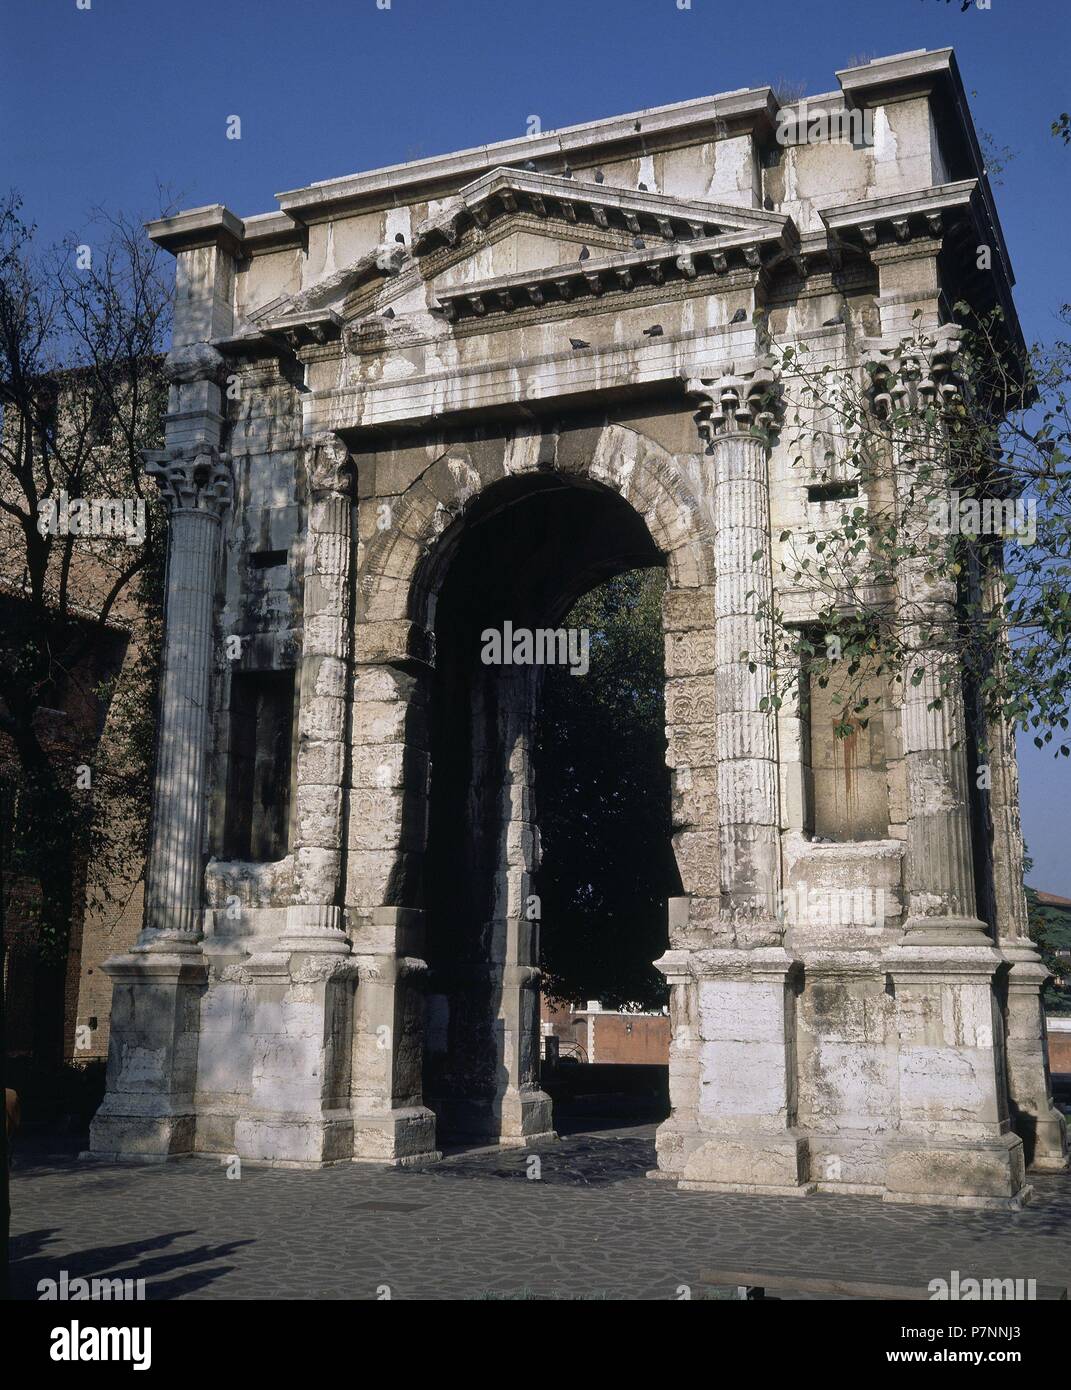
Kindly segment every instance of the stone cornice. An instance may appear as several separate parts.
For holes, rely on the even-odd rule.
[[[343,322],[341,315],[331,309],[322,308],[296,313],[284,314],[272,319],[261,331],[265,338],[281,339],[292,352],[309,343],[324,344],[340,336]]]
[[[567,223],[550,209],[544,218],[520,210],[495,221],[484,230],[475,225],[461,234],[454,246],[444,245],[410,260],[399,272],[392,285],[392,295],[402,296],[427,281],[433,280],[480,251],[485,251],[517,233],[538,234],[576,243],[577,248],[586,243],[591,251],[610,255],[626,249],[620,231]],[[347,322],[360,317],[377,305],[382,287],[373,281],[354,286],[342,302],[341,313]]]
[[[772,133],[779,106],[769,87],[759,87],[657,107],[420,160],[317,183],[275,195],[282,209],[297,222],[314,222],[342,212],[354,214],[439,195],[499,166],[541,161],[562,168],[570,162],[577,167],[649,153],[707,136],[710,140],[754,131],[761,139]]]
[[[157,219],[146,224],[148,235],[154,242],[176,255],[181,251],[205,247],[216,246],[232,255],[239,254],[245,230],[242,220],[223,205],[215,204],[187,210],[169,217]]]
[[[453,321],[450,326],[451,337],[460,341],[470,336],[527,327],[537,323],[550,324],[572,321],[582,328],[585,320],[604,313],[620,302],[615,294],[598,296],[589,293],[577,299],[561,300],[544,299],[539,305],[517,302],[507,313],[471,314]],[[629,290],[627,307],[634,309],[674,304],[682,300],[710,296],[712,288],[725,293],[754,287],[758,273],[746,267],[727,271],[712,285],[707,271],[692,279],[682,277],[663,283],[637,283]],[[389,353],[394,347],[419,348],[442,342],[437,335],[420,330],[408,332],[403,321],[395,320],[389,328],[379,315],[368,315],[347,324],[343,334],[345,349],[352,357]],[[329,343],[323,347],[306,347],[301,354],[302,362],[337,356]]]
[[[216,343],[229,358],[246,359],[247,365],[260,363],[272,380],[278,376],[278,359],[293,350],[302,362],[339,361],[344,351],[352,356],[385,354],[400,346],[419,349],[440,342],[439,336],[422,328],[408,328],[401,319],[389,324],[377,313],[347,315],[342,326],[343,347],[338,331],[338,315],[321,310],[322,334],[304,333],[299,347],[292,346],[294,338],[281,332],[245,333]],[[579,323],[606,310],[616,299],[589,295],[576,300],[544,301],[541,305],[515,306],[508,315],[466,316],[451,324],[451,335],[458,339],[499,329],[526,327],[538,322],[551,323],[572,319]],[[629,308],[651,307],[709,295],[712,288],[725,294],[755,285],[757,272],[745,266],[719,274],[715,287],[700,261],[700,272],[693,281],[683,277],[660,284],[639,284],[629,292]],[[873,283],[875,273],[869,262],[859,261],[835,274],[832,270],[811,271],[788,289],[769,288],[764,301],[768,305],[792,303],[826,295],[835,290],[862,289]],[[798,333],[797,338],[829,336],[830,328]],[[411,288],[399,276],[399,290]]]
[[[920,95],[929,95],[940,85],[947,81],[956,68],[952,47],[937,50],[909,52],[876,59],[864,64],[836,71],[835,75],[847,103],[858,106],[870,106]]]
[[[843,242],[867,250],[889,243],[902,244],[916,237],[938,237],[943,234],[950,218],[969,213],[975,207],[978,194],[978,180],[969,179],[926,189],[849,204],[819,208],[819,213],[828,231]]]

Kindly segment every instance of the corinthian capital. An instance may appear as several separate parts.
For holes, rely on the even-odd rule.
[[[728,364],[728,373],[719,377],[694,377],[686,379],[686,391],[700,403],[696,416],[698,432],[707,443],[708,452],[712,451],[715,438],[737,433],[758,434],[768,438],[777,428],[782,408],[780,382],[769,358]]]
[[[346,495],[351,491],[353,480],[353,465],[348,448],[336,433],[325,431],[314,436],[306,442],[305,451],[306,470],[310,492],[314,495]]]
[[[220,452],[215,446],[204,444],[193,448],[143,452],[145,472],[157,480],[161,495],[171,513],[196,511],[220,517],[231,501],[232,483],[229,454]]]
[[[867,365],[871,378],[870,400],[875,413],[883,420],[903,412],[924,412],[933,407],[943,411],[953,408],[962,400],[963,386],[959,354],[961,336],[955,325],[949,325],[898,340],[885,339],[871,345],[870,360]]]

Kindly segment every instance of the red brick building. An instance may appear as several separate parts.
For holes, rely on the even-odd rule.
[[[584,1063],[650,1065],[668,1066],[670,1035],[669,1012],[650,1013],[603,1010],[598,1001],[589,1001],[585,1008],[557,1004],[543,997],[541,1008],[541,1024],[543,1036],[557,1039],[559,1056]]]

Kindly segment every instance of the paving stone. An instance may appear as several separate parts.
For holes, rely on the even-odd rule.
[[[1033,1177],[1035,1200],[1020,1213],[898,1206],[863,1197],[764,1198],[675,1190],[644,1175],[654,1164],[654,1127],[643,1126],[579,1133],[537,1150],[542,1176],[530,1180],[525,1150],[461,1153],[418,1170],[352,1164],[318,1171],[243,1166],[240,1180],[227,1180],[225,1166],[204,1158],[141,1166],[79,1161],[74,1154],[26,1148],[16,1155],[12,1176],[13,1290],[18,1298],[36,1298],[37,1280],[58,1275],[145,1278],[148,1299],[199,1298],[378,1299],[678,1299],[696,1288],[702,1268],[738,1265],[925,1282],[958,1269],[963,1275],[1034,1278],[1040,1283],[1071,1283],[1071,1175]]]

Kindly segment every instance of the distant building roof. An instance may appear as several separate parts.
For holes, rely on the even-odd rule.
[[[1071,898],[1064,897],[1035,889],[1037,901],[1040,905],[1071,909]]]

